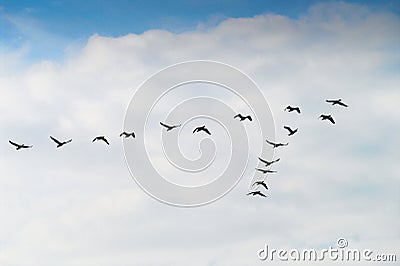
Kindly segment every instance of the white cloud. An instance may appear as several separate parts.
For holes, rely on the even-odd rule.
[[[341,3],[315,5],[300,19],[268,14],[251,18],[227,19],[215,27],[176,34],[159,30],[113,38],[93,35],[83,49],[75,51],[65,62],[43,62],[12,73],[0,67],[0,137],[2,141],[0,157],[0,228],[0,265],[26,265],[34,262],[38,265],[187,265],[189,260],[191,265],[257,265],[257,250],[267,243],[277,248],[309,248],[333,245],[338,237],[346,237],[350,243],[365,248],[373,248],[378,252],[395,252],[400,242],[400,229],[396,224],[400,217],[398,167],[399,127],[398,123],[400,112],[398,108],[400,78],[398,74],[399,50],[399,17],[395,14],[374,12],[363,6]],[[122,127],[124,112],[136,88],[150,75],[171,64],[194,59],[218,60],[233,65],[251,76],[258,84],[267,98],[274,114],[277,140],[291,143],[276,154],[283,159],[274,168],[280,172],[269,178],[270,188],[268,200],[244,197],[250,181],[247,177],[228,195],[216,203],[196,209],[180,209],[164,205],[147,196],[132,180],[125,165],[118,135]],[[49,140],[50,133],[65,138],[73,137],[73,142],[58,151]],[[16,152],[7,143],[8,139],[35,144],[35,150]],[[351,106],[347,109],[326,105],[325,98],[341,98]],[[338,122],[335,126],[317,120],[319,113],[331,113]],[[108,135],[112,145],[91,144],[92,138],[99,134]],[[298,105],[303,109],[300,116],[284,113],[283,108],[288,104]],[[288,139],[282,127],[285,123],[299,128],[299,133]],[[18,53],[0,55],[8,64],[18,64]]]

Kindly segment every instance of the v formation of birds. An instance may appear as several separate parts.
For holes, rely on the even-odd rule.
[[[256,171],[260,172],[265,176],[263,180],[259,180],[253,183],[254,190],[248,192],[246,195],[254,196],[267,197],[266,194],[259,189],[261,186],[264,190],[268,190],[268,186],[265,180],[266,175],[270,173],[277,173],[277,171],[269,169],[272,165],[280,161],[280,158],[270,161],[264,159],[259,157],[260,164],[261,162],[265,168],[256,167]],[[60,148],[65,145],[72,142],[72,139],[62,141],[50,135],[50,139],[56,144],[56,148]],[[15,150],[28,149],[33,148],[33,145],[20,144],[13,141],[9,140],[9,143],[17,149]],[[195,128],[192,133],[194,134],[196,133],[203,132],[206,134],[211,135],[210,130],[205,126],[207,125],[203,125]],[[338,99],[334,100],[327,100],[325,101],[333,106],[336,105],[344,107],[348,107],[348,104],[343,103],[342,99]],[[266,142],[271,145],[273,149],[281,147],[288,146],[289,144],[288,142],[284,143],[269,141],[267,138]],[[287,105],[284,110],[290,113],[295,111],[297,114],[301,114],[300,107]],[[160,125],[165,128],[167,132],[180,127],[182,124],[172,125],[168,125],[160,121]],[[322,120],[326,120],[335,125],[335,119],[329,114],[322,114],[318,117]],[[101,135],[102,136],[96,136],[91,142],[97,142],[99,141],[105,143],[106,145],[110,145],[110,143],[106,137]],[[253,118],[249,115],[245,116],[239,113],[232,118],[236,119],[237,118],[241,121],[249,120],[251,122]],[[125,138],[135,138],[136,136],[134,132],[128,132],[124,131],[118,136]],[[298,128],[293,129],[292,127],[288,126],[282,127],[288,131],[288,137],[292,136],[298,132]]]
[[[262,187],[264,191],[268,190],[268,186],[266,182],[266,178],[267,174],[273,173],[277,173],[277,171],[271,169],[271,165],[272,165],[280,161],[280,158],[270,161],[264,159],[259,157],[260,164],[261,162],[265,168],[261,168],[259,167],[255,169],[265,175],[263,179],[256,181],[252,184],[253,190],[248,192],[246,195],[254,196],[267,197],[266,193],[261,190]],[[266,141],[273,149],[287,146],[290,144],[288,142],[284,143],[277,142],[273,142],[267,139]],[[344,107],[348,107],[348,105],[342,102],[342,99],[335,100],[327,100],[325,101],[333,106],[336,105]],[[296,106],[291,106],[289,105],[284,108],[284,111],[290,112],[296,112],[297,114],[301,114],[300,107]],[[326,120],[335,125],[335,121],[330,114],[322,114],[318,117],[322,120]],[[285,125],[283,128],[288,131],[288,137],[292,136],[298,132],[298,128],[294,128]],[[241,118],[242,122],[244,120]]]

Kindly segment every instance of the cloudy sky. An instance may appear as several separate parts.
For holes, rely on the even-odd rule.
[[[272,264],[258,260],[257,251],[267,244],[274,249],[313,248],[320,250],[335,245],[339,237],[347,238],[350,248],[371,249],[376,253],[399,254],[400,240],[400,176],[397,164],[400,158],[400,112],[398,105],[400,98],[400,7],[398,1],[354,1],[350,2],[282,1],[176,1],[172,3],[145,1],[84,1],[0,1],[0,184],[0,265],[83,265],[194,265],[231,266]],[[275,140],[291,143],[274,154],[282,160],[273,168],[279,173],[268,176],[269,191],[266,199],[246,196],[253,176],[259,150],[251,148],[248,168],[238,185],[228,194],[214,203],[196,208],[179,208],[164,204],[147,195],[133,180],[126,164],[122,142],[119,137],[130,100],[143,82],[158,71],[170,65],[189,60],[211,60],[228,64],[244,72],[258,85],[267,100],[275,122]],[[203,89],[201,95],[209,93],[234,109],[246,111],[239,99],[225,92]],[[191,158],[199,155],[198,136],[182,139],[183,153]],[[188,96],[184,93],[166,98],[156,111],[154,122],[165,114],[166,106]],[[48,135],[64,139],[73,138],[73,142],[57,150]],[[35,145],[32,150],[15,151],[8,140]],[[341,98],[351,107],[345,108],[325,104],[327,98]],[[161,140],[151,140],[150,149],[156,163],[162,165],[157,155]],[[317,120],[321,113],[331,113],[337,122],[333,125]],[[90,142],[96,135],[107,135],[111,146]],[[284,113],[287,104],[300,106],[303,114]],[[296,136],[288,137],[283,125],[300,128]],[[227,159],[216,160],[215,172],[221,171]],[[226,146],[223,133],[214,137],[215,143]],[[252,139],[256,125],[245,126],[251,143]],[[191,89],[189,97],[195,97],[199,89]],[[371,263],[368,265],[392,265],[396,263]],[[185,130],[190,133],[194,124],[188,124]],[[162,131],[155,127],[155,138]],[[301,261],[292,265],[305,265]]]

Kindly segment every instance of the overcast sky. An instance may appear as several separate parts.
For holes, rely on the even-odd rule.
[[[257,251],[266,244],[273,248],[327,248],[335,245],[339,237],[347,238],[350,248],[371,249],[377,253],[397,253],[400,246],[400,189],[398,164],[400,157],[400,112],[398,105],[400,98],[400,22],[398,1],[370,1],[340,2],[294,1],[293,5],[264,1],[247,4],[241,1],[198,4],[195,0],[163,6],[153,6],[149,0],[141,4],[124,0],[115,6],[102,2],[86,1],[82,6],[71,1],[38,1],[33,4],[29,1],[0,1],[0,183],[0,265],[97,265],[206,265],[221,266],[266,265],[257,258]],[[140,85],[150,76],[167,66],[188,60],[213,60],[232,65],[250,76],[262,91],[274,116],[276,141],[290,142],[289,146],[276,151],[275,157],[282,160],[273,167],[279,173],[268,176],[269,191],[266,199],[246,196],[257,162],[257,149],[251,151],[248,169],[239,184],[228,195],[213,203],[199,208],[178,208],[164,204],[147,195],[133,180],[126,165],[120,135],[128,104]],[[187,157],[197,156],[199,139],[186,137],[182,141]],[[225,93],[215,96],[236,110],[244,110],[242,101]],[[73,138],[73,142],[58,150],[48,136],[53,135],[62,140]],[[32,150],[15,151],[8,140],[34,145]],[[328,105],[324,99],[342,98],[349,108]],[[107,135],[111,146],[91,142],[96,135]],[[301,115],[282,111],[288,104],[301,106]],[[331,113],[337,124],[317,120],[321,113]],[[284,124],[300,129],[296,135],[287,138]],[[188,95],[171,95],[170,105]],[[222,136],[216,135],[213,140],[225,146]],[[256,125],[246,126],[250,139]],[[156,109],[162,115],[168,100]],[[160,149],[156,139],[149,148]],[[189,97],[196,97],[196,90],[191,90]],[[186,130],[190,134],[193,123]]]

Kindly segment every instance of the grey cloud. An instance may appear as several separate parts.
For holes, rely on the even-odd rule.
[[[0,265],[25,265],[35,261],[40,265],[187,265],[188,261],[193,265],[264,265],[257,260],[256,253],[266,242],[277,248],[307,248],[332,246],[339,236],[346,237],[352,247],[373,248],[378,252],[394,252],[399,243],[399,186],[397,177],[399,114],[397,106],[399,79],[396,69],[399,60],[397,31],[400,21],[396,14],[372,11],[364,6],[342,3],[316,5],[305,15],[295,20],[278,15],[264,14],[253,18],[227,19],[214,27],[178,34],[157,30],[115,38],[93,35],[82,49],[77,51],[65,62],[44,62],[8,75],[0,68],[0,108],[2,115],[0,119],[0,169],[0,227],[5,229],[0,233]],[[194,209],[173,208],[153,200],[134,183],[125,165],[119,135],[126,107],[137,88],[147,77],[170,64],[193,59],[216,60],[231,64],[247,73],[261,88],[271,107],[276,125],[276,140],[291,142],[287,149],[277,150],[275,156],[283,159],[274,167],[279,173],[268,177],[269,199],[246,198],[252,171],[225,197],[213,204]],[[9,137],[35,144],[35,150],[17,153],[6,143]],[[75,139],[62,150],[56,150],[48,138],[49,133]],[[349,103],[350,109],[342,109],[326,105],[325,98],[340,98]],[[97,134],[105,134],[113,141],[110,147],[92,144],[91,139]],[[332,113],[338,123],[334,126],[318,121],[317,116],[323,112]],[[303,112],[301,116],[284,113],[283,108],[288,104],[299,105]],[[285,123],[299,128],[299,133],[289,139],[282,127]],[[1,55],[0,59],[18,60],[18,56]],[[232,105],[239,106],[241,101],[231,98]],[[151,141],[157,144],[156,136],[151,135]],[[158,112],[169,110],[165,105]],[[252,154],[252,159],[256,161],[258,154]]]

